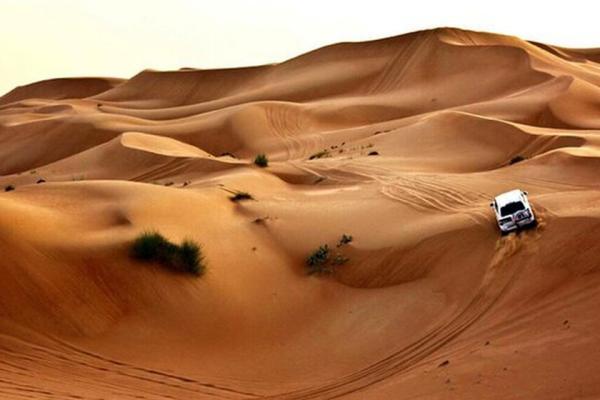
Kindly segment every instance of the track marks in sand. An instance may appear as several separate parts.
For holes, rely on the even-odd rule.
[[[493,256],[488,264],[484,266],[485,270],[478,289],[469,301],[458,311],[448,316],[441,318],[442,322],[422,337],[392,353],[387,357],[356,372],[337,379],[325,382],[321,385],[273,396],[266,398],[292,400],[325,399],[335,399],[365,389],[389,378],[407,371],[424,362],[437,362],[438,354],[449,344],[490,311],[505,295],[517,278],[521,270],[520,266],[510,260],[516,254],[532,246],[540,237],[539,232],[526,232],[520,235],[512,235],[498,239]]]
[[[454,178],[450,175],[404,172],[360,162],[349,162],[342,167],[347,175],[352,174],[366,181],[374,181],[379,184],[381,194],[393,200],[404,204],[419,211],[428,212],[434,211],[439,212],[457,212],[482,208],[480,204],[489,202],[490,194],[475,190],[462,182],[462,178],[458,176]],[[333,171],[318,171],[327,176],[333,175],[339,180],[344,180],[344,176]]]
[[[5,378],[0,380],[0,393],[10,392],[13,398],[59,399],[74,398],[84,398],[79,395],[92,388],[103,393],[111,393],[114,398],[125,399],[166,399],[194,398],[237,399],[256,398],[255,394],[201,381],[172,373],[137,366],[89,352],[63,342],[57,342],[49,347],[34,344],[8,336],[0,336],[0,371]],[[69,369],[70,391],[65,390],[63,373]],[[85,388],[81,393],[79,388]]]
[[[269,104],[264,106],[265,117],[269,125],[271,132],[284,144],[286,155],[285,159],[295,159],[305,157],[308,152],[307,149],[314,148],[322,145],[318,135],[305,135],[301,136],[304,128],[302,123],[301,110],[299,106],[294,104],[278,103],[274,104]]]
[[[367,92],[371,94],[384,92],[388,90],[398,88],[413,64],[417,62],[420,49],[432,38],[433,32],[428,32],[421,36],[411,38],[409,43],[401,47],[385,66],[382,71],[370,86]]]
[[[427,212],[435,211],[440,212],[454,212],[465,211],[471,209],[479,209],[482,202],[488,202],[490,197],[489,195],[483,192],[475,191],[448,179],[440,175],[404,175],[392,182],[382,185],[381,192],[385,196],[402,203],[417,210]]]

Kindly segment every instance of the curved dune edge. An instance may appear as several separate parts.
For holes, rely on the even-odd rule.
[[[120,142],[124,147],[156,154],[172,157],[185,157],[189,158],[204,157],[209,157],[209,154],[195,147],[170,138],[134,132],[124,132],[120,138]]]
[[[19,88],[0,98],[0,191],[0,209],[0,397],[8,399],[38,398],[199,399],[415,399],[600,398],[597,309],[600,304],[600,79],[597,49],[566,49],[495,34],[443,28],[361,43],[342,43],[319,49],[279,64],[223,70],[144,71],[129,80],[90,78],[44,81]],[[176,244],[188,238],[202,245],[208,268],[201,279],[131,260],[130,245],[138,234],[155,229]],[[493,195],[516,188],[527,190],[540,226],[536,229],[500,238],[488,204]],[[324,244],[341,265],[327,276],[307,275],[305,258]],[[269,156],[265,169],[253,163],[258,153]],[[230,201],[235,192],[247,192],[253,199]],[[354,237],[350,243],[340,244],[342,234]]]
[[[1,106],[27,99],[37,98],[50,99],[59,99],[82,98],[96,95],[113,88],[125,81],[117,78],[62,78],[42,81],[16,88],[0,97],[0,106]]]

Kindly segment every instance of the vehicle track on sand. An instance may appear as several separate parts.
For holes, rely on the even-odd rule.
[[[427,48],[427,44],[432,40],[432,32],[427,32],[414,37],[410,42],[401,47],[384,67],[378,76],[371,84],[367,91],[370,94],[374,94],[393,90],[399,88],[405,79],[407,74],[415,63],[421,60],[419,58],[423,50]]]
[[[489,201],[490,195],[484,192],[474,190],[468,187],[457,179],[437,174],[419,173],[400,173],[384,167],[355,162],[343,166],[347,170],[355,174],[377,182],[381,185],[380,193],[391,199],[402,203],[419,211],[457,212],[472,209],[479,209],[481,204]]]
[[[42,346],[8,336],[0,336],[0,375],[11,378],[0,380],[0,392],[10,393],[11,398],[43,398],[54,399],[79,398],[78,387],[95,386],[99,392],[113,394],[111,398],[128,399],[139,399],[190,398],[241,399],[260,397],[256,394],[208,382],[203,382],[196,379],[171,372],[167,372],[135,365],[87,351],[55,338],[52,346]],[[73,383],[72,388],[66,390],[60,372],[68,369]]]
[[[386,183],[382,185],[381,192],[384,196],[400,202],[408,206],[421,211],[429,212],[433,211],[442,212],[457,212],[475,208],[480,208],[481,203],[489,200],[490,196],[482,192],[472,190],[465,187],[459,187],[459,184],[455,182],[448,182],[443,177],[432,175],[407,175],[398,177],[392,182]]]
[[[407,371],[424,362],[434,362],[437,353],[454,340],[490,311],[506,293],[516,280],[521,270],[516,264],[509,262],[513,256],[539,238],[539,233],[526,233],[519,235],[512,235],[498,239],[492,258],[486,266],[479,287],[468,303],[458,311],[444,319],[438,326],[415,341],[401,348],[382,359],[362,369],[351,374],[324,382],[320,385],[267,397],[271,399],[300,400],[313,399],[335,399],[365,389],[389,378]]]
[[[486,213],[482,212],[482,204],[488,204],[491,194],[481,191],[475,190],[463,182],[464,178],[427,173],[400,172],[384,167],[351,160],[337,162],[335,165],[307,165],[307,163],[293,163],[296,167],[312,175],[326,178],[330,181],[342,184],[355,184],[363,182],[375,182],[379,184],[381,194],[390,199],[401,203],[418,211],[429,213],[433,212],[450,213],[464,212],[476,219],[488,220]]]
[[[325,147],[322,135],[318,133],[306,133],[300,108],[285,104],[272,104],[265,107],[264,112],[272,135],[279,139],[285,148],[286,160],[302,159],[307,157],[310,153],[311,149],[317,149]]]

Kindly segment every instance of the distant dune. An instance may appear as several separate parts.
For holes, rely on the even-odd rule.
[[[567,49],[501,35],[442,28],[368,42],[334,44],[273,66],[216,70],[144,71],[128,80],[105,78],[56,79],[19,87],[0,98],[0,398],[7,399],[577,399],[600,399],[600,318],[600,49]],[[202,244],[208,270],[203,277],[187,276],[133,260],[128,249],[137,234],[156,229],[175,243],[187,238]],[[488,203],[496,194],[515,188],[527,190],[541,225],[536,229],[501,237]],[[342,234],[353,235],[332,275],[306,275],[305,259],[322,244],[334,250]],[[233,202],[228,198],[237,191],[249,192],[254,200]],[[266,153],[270,165],[262,169],[252,162],[257,154]]]

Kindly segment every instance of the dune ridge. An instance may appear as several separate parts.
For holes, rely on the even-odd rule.
[[[450,28],[440,28],[367,42],[334,44],[275,65],[215,70],[143,71],[130,79],[102,78],[54,79],[20,87],[0,97],[0,188],[13,187],[0,195],[0,397],[8,399],[180,399],[484,399],[599,398],[598,309],[600,299],[600,49],[568,49],[509,36]],[[129,245],[140,232],[156,230],[176,243],[189,238],[201,244],[209,267],[205,276],[196,279],[132,260]],[[501,238],[488,204],[493,196],[516,187],[528,191],[540,224],[537,229]],[[306,257],[324,243],[349,260],[328,276],[308,276],[304,265]],[[253,200],[232,203],[229,197],[238,190],[251,193]],[[266,169],[253,164],[256,154],[269,156]],[[352,242],[336,247],[342,234],[352,235]]]

